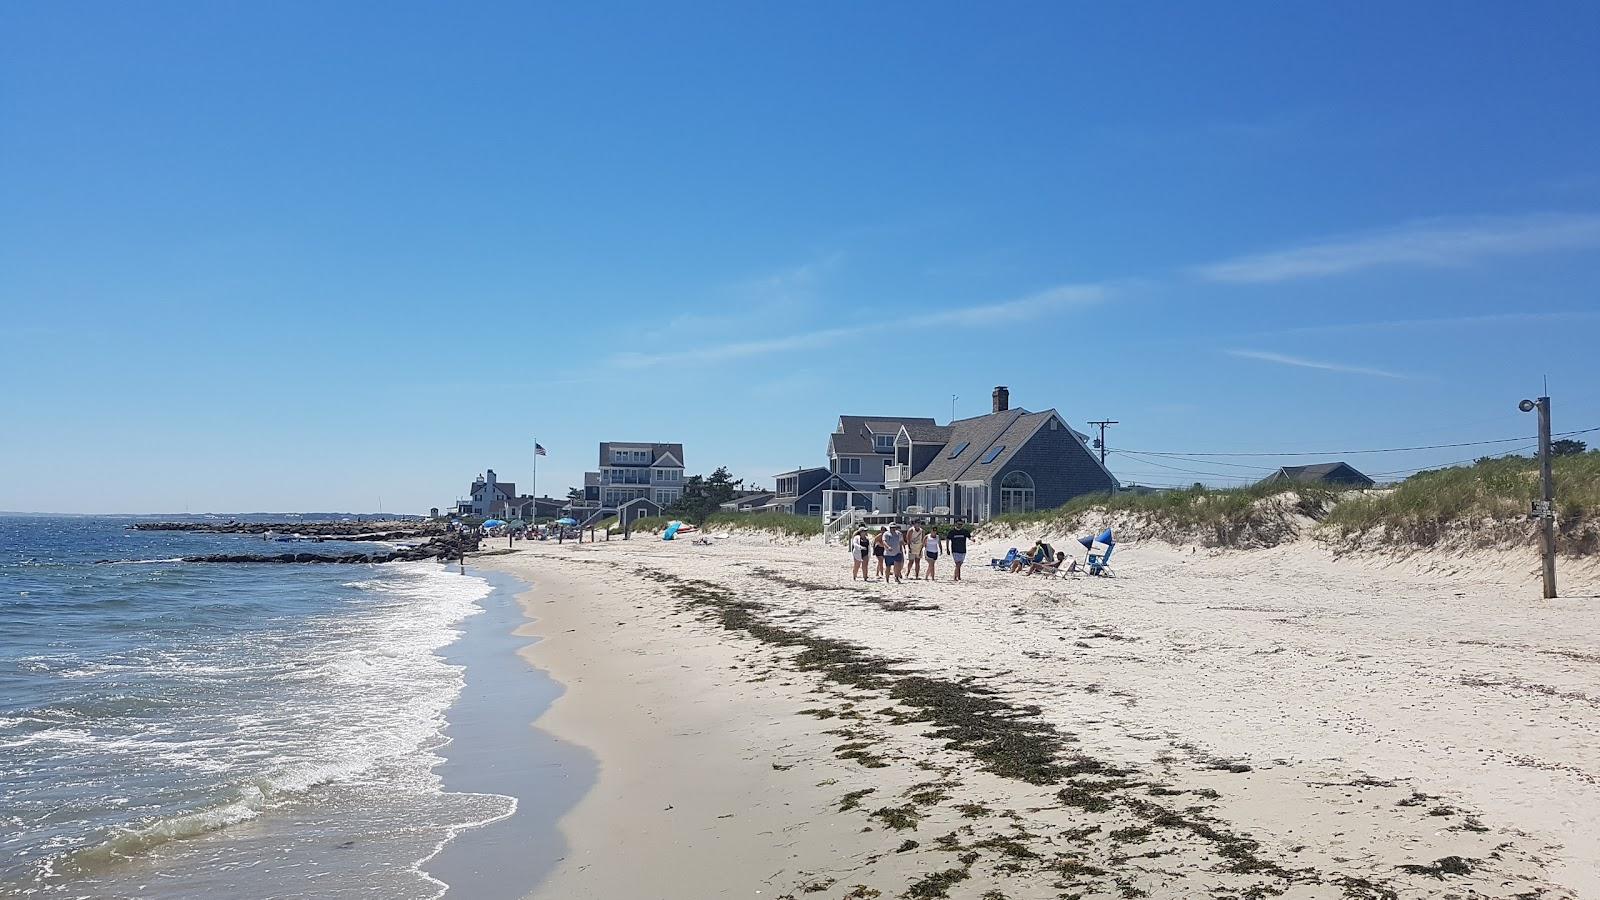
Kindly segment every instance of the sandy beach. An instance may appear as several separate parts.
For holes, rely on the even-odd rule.
[[[1270,550],[1216,553],[1150,543],[1119,548],[1118,578],[1046,580],[992,573],[985,564],[1003,545],[976,545],[963,582],[927,582],[851,584],[845,552],[821,544],[736,535],[707,546],[642,538],[578,545],[520,544],[518,552],[468,561],[527,579],[524,655],[566,689],[535,725],[597,757],[598,783],[560,822],[568,851],[531,898],[886,897],[1600,897],[1600,615],[1592,572],[1568,579],[1569,600],[1537,601],[1523,559],[1503,566],[1478,558],[1376,564],[1333,556],[1306,541]]]

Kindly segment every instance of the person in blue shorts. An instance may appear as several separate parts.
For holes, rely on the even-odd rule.
[[[885,581],[888,581],[888,574],[892,573],[897,583],[903,583],[904,537],[899,523],[893,523],[883,536],[884,544]]]

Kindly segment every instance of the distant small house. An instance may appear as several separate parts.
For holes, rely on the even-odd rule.
[[[775,512],[806,516],[819,516],[823,509],[823,491],[850,491],[854,489],[852,485],[825,467],[798,469],[776,475],[776,492],[766,503],[749,510],[759,512]]]
[[[1372,479],[1343,461],[1300,466],[1284,466],[1263,480],[1262,484],[1270,484],[1288,482],[1357,488],[1372,488],[1375,483]]]
[[[515,482],[499,482],[494,470],[488,469],[486,475],[479,475],[472,484],[469,491],[469,499],[457,501],[456,515],[485,518],[506,515],[506,504],[517,499]]]
[[[732,512],[750,512],[771,503],[776,495],[771,492],[741,492],[734,499],[719,505],[721,510]]]
[[[561,508],[562,513],[585,525],[615,515],[626,525],[643,516],[655,516],[682,498],[684,445],[677,443],[636,442],[601,442],[598,453],[599,471],[584,473],[583,500],[568,500]]]

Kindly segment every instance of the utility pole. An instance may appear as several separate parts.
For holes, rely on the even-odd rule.
[[[1119,424],[1119,422],[1114,420],[1100,420],[1087,423],[1092,426],[1098,426],[1100,435],[1094,442],[1094,446],[1099,450],[1100,463],[1104,465],[1107,454],[1107,449],[1105,441],[1105,430],[1107,426]]]
[[[1522,400],[1518,408],[1525,412],[1537,410],[1539,416],[1538,427],[1538,449],[1540,465],[1541,499],[1533,504],[1532,517],[1540,520],[1543,591],[1544,599],[1553,599],[1557,597],[1555,566],[1554,491],[1552,466],[1550,397],[1543,396],[1533,400]]]

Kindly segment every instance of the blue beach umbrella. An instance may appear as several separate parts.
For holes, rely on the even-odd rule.
[[[505,521],[498,519],[489,519],[482,523],[484,528],[494,528],[506,525]]]
[[[556,525],[571,527],[577,524],[576,520],[570,517],[564,517],[555,521]]]

